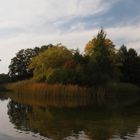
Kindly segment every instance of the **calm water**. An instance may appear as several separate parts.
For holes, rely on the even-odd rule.
[[[26,104],[22,104],[21,101],[14,101],[9,98],[4,98],[4,95],[0,100],[0,140],[128,140],[140,140],[140,103],[135,104],[135,105],[123,108],[108,109],[108,108],[86,107],[70,108],[50,107]]]

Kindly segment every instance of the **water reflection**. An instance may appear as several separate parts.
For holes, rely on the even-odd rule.
[[[28,121],[28,115],[27,117],[29,111],[31,108],[30,106],[26,105],[26,106],[22,104],[17,103],[13,101],[10,101],[7,106],[8,108],[8,113],[10,120],[10,122],[14,123],[16,128],[22,130],[29,131],[30,129],[30,127]]]
[[[134,136],[140,139],[140,133],[138,132],[138,128],[140,125],[140,120],[139,103],[134,106],[116,109],[115,110],[106,108],[107,109],[99,108],[63,108],[43,107],[27,105],[22,104],[11,100],[8,104],[8,113],[11,123],[13,123],[14,124],[16,129],[27,131],[31,131],[38,134],[42,135],[48,138],[51,138],[55,140],[63,140],[61,139],[70,140],[91,140],[89,139],[98,140],[107,140],[111,139],[115,140],[120,139],[127,139],[131,137],[132,140]]]
[[[79,133],[78,134],[74,133],[72,133],[72,135],[65,138],[63,139],[66,140],[91,140],[88,135],[86,135],[84,131],[79,131]]]

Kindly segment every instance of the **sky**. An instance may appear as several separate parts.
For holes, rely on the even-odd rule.
[[[140,53],[140,0],[0,0],[0,59],[2,60],[0,63],[0,73],[7,73],[11,58],[13,58],[20,49],[32,48],[34,47],[52,43],[52,44],[56,44],[61,43],[71,49],[79,48],[82,53],[87,42],[96,36],[101,27],[103,27],[108,37],[113,41],[118,49],[123,43],[129,48],[135,48]]]

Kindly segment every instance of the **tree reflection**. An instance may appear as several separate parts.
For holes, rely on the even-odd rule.
[[[139,109],[137,104],[137,107],[130,107],[128,108],[115,110],[98,108],[70,108],[72,109],[64,108],[48,108],[21,104],[13,101],[8,102],[8,113],[11,123],[13,123],[14,124],[16,129],[18,129],[26,131],[31,131],[55,140],[66,139],[72,140],[72,138],[76,140],[80,140],[78,139],[82,137],[86,140],[92,139],[97,140],[107,140],[115,136],[117,136],[123,138],[129,135],[133,136],[137,131],[138,130],[138,126],[140,126],[140,114],[138,111]]]
[[[29,131],[27,130],[30,130],[30,124],[28,122],[28,114],[31,110],[31,107],[28,105],[19,104],[19,103],[12,101],[10,101],[7,106],[8,108],[8,114],[10,119],[10,123],[11,121],[14,125],[15,123],[15,127],[18,129],[25,130]]]

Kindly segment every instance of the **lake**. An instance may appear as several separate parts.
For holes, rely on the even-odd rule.
[[[0,97],[0,140],[127,140],[125,139],[132,140],[140,140],[140,103],[138,102],[130,106],[124,107],[120,107],[110,108],[106,107],[84,106],[76,107],[78,106],[66,107],[62,107],[55,105],[54,107],[41,104],[35,104],[24,101],[23,102],[17,98],[11,98],[11,96],[5,97],[4,95]]]

